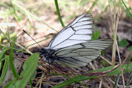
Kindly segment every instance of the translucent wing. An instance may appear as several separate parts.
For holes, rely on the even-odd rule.
[[[69,46],[80,43],[85,42],[89,40],[91,40],[92,36],[91,38],[92,32],[92,27],[93,21],[92,17],[89,13],[85,13],[83,14],[78,17],[61,31],[52,39],[48,46],[50,48],[56,49]]]
[[[112,44],[112,40],[108,39],[108,40],[101,39],[99,40],[95,40],[87,42],[81,43],[74,45],[63,48],[58,50],[54,53],[53,52],[53,56],[56,56],[60,58],[57,62],[59,62],[72,67],[84,66],[92,60],[96,58],[101,54],[101,50],[105,49],[106,48]]]

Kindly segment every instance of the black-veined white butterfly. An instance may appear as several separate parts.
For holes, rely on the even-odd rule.
[[[96,58],[100,55],[102,50],[106,48],[112,44],[112,40],[108,39],[91,40],[92,38],[93,25],[93,21],[92,16],[88,13],[84,13],[78,17],[67,26],[60,31],[51,41],[48,46],[42,49],[41,48],[41,53],[44,57],[49,63],[55,62],[66,65],[66,66],[75,67],[84,66],[92,60]]]

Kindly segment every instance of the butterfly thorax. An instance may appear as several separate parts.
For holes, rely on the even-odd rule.
[[[43,55],[46,60],[50,63],[51,63],[58,59],[59,58],[54,56],[53,58],[52,54],[56,51],[54,49],[44,48],[43,47],[40,51],[41,55]]]

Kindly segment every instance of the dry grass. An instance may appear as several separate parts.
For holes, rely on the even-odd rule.
[[[61,15],[61,19],[65,20],[60,24],[55,5],[54,1],[50,0],[46,1],[39,0],[35,2],[31,0],[23,1],[18,1],[12,0],[10,1],[4,0],[0,2],[0,8],[1,6],[0,16],[1,20],[0,25],[0,29],[1,33],[0,38],[0,44],[1,52],[5,50],[8,46],[9,49],[14,48],[11,46],[14,37],[17,37],[17,41],[15,43],[16,47],[14,47],[16,52],[27,52],[31,54],[35,52],[40,52],[38,46],[27,34],[23,32],[23,29],[27,31],[42,47],[46,46],[55,34],[62,29],[62,24],[67,24],[71,22],[74,18],[82,13],[89,12],[91,13],[94,19],[95,25],[95,29],[101,30],[101,34],[100,38],[112,38],[114,43],[113,42],[112,50],[108,49],[106,55],[95,60],[89,64],[85,67],[78,68],[73,70],[69,68],[62,66],[51,65],[50,75],[49,72],[49,66],[46,62],[41,59],[38,62],[37,69],[34,75],[35,76],[27,85],[29,88],[31,82],[33,87],[45,87],[45,88],[49,86],[53,87],[54,85],[61,84],[57,86],[64,86],[69,88],[72,87],[90,87],[99,88],[106,87],[104,88],[122,87],[126,87],[126,85],[131,88],[131,69],[130,71],[131,66],[130,63],[131,63],[130,59],[132,54],[132,52],[127,49],[131,44],[132,39],[131,38],[131,21],[126,12],[128,12],[124,6],[121,0],[114,0],[116,1],[108,0],[110,1],[102,0],[93,0],[89,2],[87,0],[69,1],[70,0],[62,1],[58,1],[59,9]],[[17,73],[21,73],[23,69],[22,70],[23,63],[27,60],[29,56],[21,54],[25,57],[24,58],[18,57],[14,59],[14,65],[16,68]],[[130,42],[127,46],[122,48],[118,45],[119,41],[118,42],[117,35],[120,40],[125,39]],[[14,77],[8,71],[7,75],[10,78],[5,78],[7,82],[3,82],[2,87],[6,85],[10,81],[9,79]],[[122,67],[117,70],[113,69],[115,64]],[[2,68],[4,59],[2,57],[1,62],[1,70]],[[0,55],[10,55],[10,50],[6,53]],[[129,0],[127,6],[131,6],[131,0]],[[123,33],[124,37],[122,38],[118,33]],[[98,70],[89,74],[87,74],[92,70]],[[66,69],[61,71],[60,68]],[[97,75],[99,77],[93,77]],[[70,84],[67,87],[66,84]],[[90,79],[89,75],[92,77]],[[107,53],[113,54],[111,55]],[[102,59],[100,59],[103,58],[103,62]],[[127,84],[128,81],[128,86]]]

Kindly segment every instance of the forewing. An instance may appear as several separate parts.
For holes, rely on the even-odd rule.
[[[112,40],[106,40],[102,39],[104,40],[100,39],[102,40],[95,40],[87,42],[81,43],[67,47],[66,47],[62,49],[57,50],[53,55],[62,58],[57,61],[58,62],[59,62],[69,66],[76,67],[80,66],[84,66],[92,60],[96,58],[100,55],[102,50],[106,48],[112,44]]]
[[[91,40],[92,36],[92,29],[93,21],[92,17],[89,13],[85,13],[83,14],[78,17],[61,31],[52,39],[48,46],[49,47],[55,49],[56,49],[69,46],[80,43],[85,42],[89,40]]]

